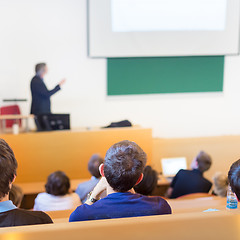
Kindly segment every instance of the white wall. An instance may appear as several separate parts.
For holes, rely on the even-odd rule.
[[[153,127],[155,137],[180,137],[240,134],[240,112],[239,108],[240,98],[240,57],[226,57],[224,93],[186,94],[148,95],[140,96],[106,97],[106,59],[88,59],[87,54],[87,11],[86,0],[0,0],[0,31],[1,35],[0,46],[0,98],[30,98],[29,84],[33,73],[34,65],[38,62],[44,61],[48,63],[50,70],[48,76],[45,80],[50,88],[63,78],[67,77],[67,82],[62,91],[52,98],[53,111],[58,113],[63,112],[70,112],[72,116],[72,127],[93,126],[101,126],[116,120],[129,119],[136,124],[140,124],[145,127]],[[29,104],[21,103],[24,114],[29,111]]]

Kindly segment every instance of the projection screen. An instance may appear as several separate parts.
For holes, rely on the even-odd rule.
[[[89,16],[88,14],[89,48],[89,55],[92,57],[139,57],[162,56],[182,56],[205,55],[223,55],[238,54],[239,50],[239,20],[240,0],[89,0],[88,4]]]

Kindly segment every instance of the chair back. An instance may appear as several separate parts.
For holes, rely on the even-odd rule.
[[[194,194],[189,194],[176,198],[180,200],[195,199],[200,198],[211,197],[213,196],[208,193],[192,193]]]
[[[17,105],[11,105],[9,106],[5,106],[0,108],[0,115],[19,115],[21,114],[20,107]],[[6,128],[11,128],[15,122],[15,120],[6,120]],[[22,123],[20,119],[18,122],[18,123],[21,128]]]

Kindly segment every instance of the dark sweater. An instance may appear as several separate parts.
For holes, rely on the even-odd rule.
[[[196,170],[180,170],[174,178],[172,182],[171,187],[174,189],[170,198],[177,198],[184,195],[196,193],[208,193],[212,187],[212,183],[203,177],[203,175],[199,170],[195,169]]]
[[[20,226],[29,225],[46,224],[53,223],[50,217],[46,214],[42,212],[34,211],[29,211],[16,208],[17,209],[15,209],[5,212],[0,213],[0,227],[7,227]]]

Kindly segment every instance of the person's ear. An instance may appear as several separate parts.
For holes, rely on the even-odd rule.
[[[14,183],[16,179],[16,175],[14,175],[14,178],[11,184],[13,184]]]
[[[144,173],[142,173],[137,182],[135,185],[135,186],[139,184],[142,180],[144,175],[142,174]]]
[[[239,203],[240,201],[235,193],[234,194],[235,196],[238,201]]]
[[[101,164],[99,167],[99,171],[102,177],[105,177],[104,172],[104,164]]]

